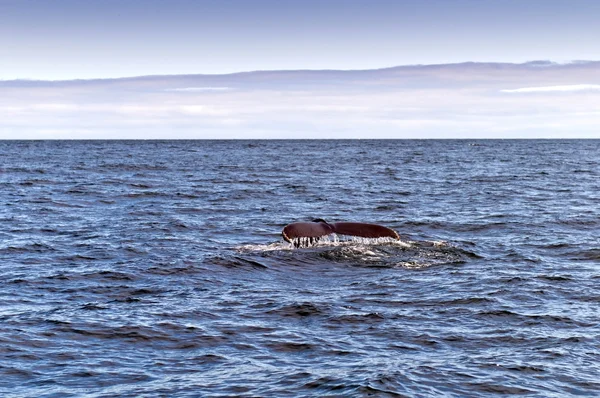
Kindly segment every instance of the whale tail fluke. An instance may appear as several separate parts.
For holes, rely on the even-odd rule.
[[[333,225],[335,234],[369,238],[384,238],[386,237],[399,240],[400,238],[397,232],[389,228],[375,224],[351,222],[339,222],[331,224]]]
[[[287,242],[292,242],[293,239],[300,238],[319,238],[334,233],[333,229],[331,225],[321,220],[317,222],[299,222],[290,224],[283,228],[282,235]]]
[[[292,243],[297,247],[305,245],[295,243],[300,242],[308,242],[308,246],[317,242],[321,237],[333,234],[343,235],[367,238],[391,238],[397,240],[401,239],[397,232],[389,228],[375,224],[352,222],[348,222],[328,223],[321,219],[317,219],[312,222],[301,222],[289,224],[283,228],[282,235],[285,241]]]

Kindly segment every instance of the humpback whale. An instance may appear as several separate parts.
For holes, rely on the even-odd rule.
[[[329,223],[322,219],[316,219],[311,222],[300,222],[288,224],[282,231],[282,235],[284,240],[293,244],[297,247],[302,246],[300,238],[305,238],[308,245],[315,243],[322,237],[332,234],[344,235],[368,238],[380,238],[387,237],[397,240],[401,239],[397,232],[389,228],[376,224],[352,222],[343,222]]]

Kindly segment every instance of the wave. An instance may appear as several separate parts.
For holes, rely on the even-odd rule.
[[[600,248],[592,248],[592,249],[576,251],[576,252],[569,253],[571,259],[574,260],[593,261],[600,260]]]

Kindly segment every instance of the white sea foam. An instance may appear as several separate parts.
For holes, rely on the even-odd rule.
[[[334,234],[322,237],[317,241],[305,237],[295,238],[290,243],[281,241],[268,244],[252,244],[242,245],[235,248],[236,250],[245,252],[254,251],[262,251],[266,252],[270,251],[293,250],[300,248],[338,247],[356,247],[367,248],[375,246],[397,246],[405,248],[412,248],[412,243],[408,241],[397,240],[389,237],[375,238],[369,238],[341,236]],[[435,245],[437,243],[441,244],[442,242],[431,242]],[[370,255],[367,251],[364,255]],[[376,255],[372,251],[372,255]]]

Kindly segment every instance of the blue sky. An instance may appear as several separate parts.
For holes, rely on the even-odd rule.
[[[600,0],[411,0],[195,0],[0,0],[0,79],[51,79],[104,78],[164,74],[215,74],[257,70],[302,69],[367,69],[412,64],[436,64],[477,61],[521,62],[540,59],[556,61],[595,60],[600,52],[600,23]]]

